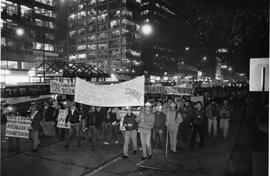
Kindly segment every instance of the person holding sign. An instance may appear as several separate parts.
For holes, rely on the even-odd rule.
[[[132,113],[131,108],[132,107],[128,107],[126,108],[127,112],[126,116],[124,118],[123,123],[123,127],[125,127],[124,136],[123,156],[123,158],[128,158],[128,152],[129,144],[130,140],[131,140],[133,148],[133,154],[136,154],[137,152],[137,127],[136,116]]]
[[[71,103],[69,112],[68,113],[67,117],[65,122],[67,123],[70,122],[71,126],[69,130],[69,135],[68,140],[65,146],[63,147],[68,148],[69,148],[70,143],[74,135],[75,134],[76,134],[78,145],[78,147],[81,147],[80,132],[80,127],[79,123],[80,117],[79,111],[76,108],[75,103]]]
[[[151,111],[151,103],[149,102],[148,101],[145,105],[145,109],[139,113],[138,118],[137,116],[136,120],[139,124],[139,129],[141,142],[143,153],[142,160],[144,160],[147,158],[147,154],[149,159],[153,158],[152,157],[151,138],[151,131],[154,125],[155,120],[155,116],[154,115]]]
[[[170,105],[170,107],[166,113],[166,117],[167,135],[166,152],[167,154],[168,138],[169,136],[170,138],[170,144],[171,150],[174,154],[176,152],[177,142],[177,137],[179,125],[183,121],[182,116],[178,111],[177,113],[177,107],[176,103],[172,102]]]

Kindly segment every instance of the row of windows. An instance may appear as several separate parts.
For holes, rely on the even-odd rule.
[[[19,63],[18,61],[2,60],[1,61],[1,69],[19,69]],[[21,62],[21,66],[20,70],[21,69],[29,70],[34,67],[34,63],[30,62]],[[5,74],[7,74],[6,72]]]
[[[14,41],[15,40],[10,40],[4,37],[2,37],[1,40],[1,46],[5,47],[5,46],[9,47],[13,47],[18,46],[18,42]],[[30,45],[26,48],[31,48],[31,46],[35,46],[34,47],[33,49],[42,50],[43,48],[43,44],[39,42],[30,42],[32,44],[29,44],[29,42],[25,42],[28,45]],[[55,48],[53,44],[45,43],[44,44],[44,50],[49,51],[55,51]],[[19,43],[19,45],[22,45],[22,43]]]
[[[70,22],[73,21],[78,20],[80,21],[87,17],[89,21],[88,22],[89,23],[90,23],[96,20],[99,22],[103,22],[109,19],[113,19],[118,18],[121,16],[120,12],[121,14],[120,10],[114,11],[109,11],[109,12],[106,10],[98,13],[100,15],[97,15],[97,12],[95,9],[90,9],[86,11],[81,11],[77,13],[74,13],[70,14],[68,18]],[[122,10],[122,16],[124,17],[131,18],[132,16],[132,12],[127,10]],[[91,16],[92,18],[89,20],[89,19]]]
[[[36,7],[33,9],[24,5],[18,5],[17,3],[13,3],[9,1],[3,0],[1,3],[1,12],[6,13],[9,15],[14,15],[12,14],[19,15],[19,14],[24,18],[31,18],[33,13],[33,12],[37,14],[43,15],[49,17],[56,18],[56,14],[53,11],[40,8]]]

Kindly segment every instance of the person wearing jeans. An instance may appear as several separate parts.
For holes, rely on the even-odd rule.
[[[151,131],[154,125],[155,120],[155,116],[154,115],[151,111],[151,103],[147,102],[145,105],[145,110],[141,111],[138,116],[136,120],[139,124],[139,129],[141,142],[143,153],[142,160],[144,160],[147,158],[147,154],[149,159],[153,158],[152,157],[151,138]]]
[[[206,108],[206,115],[208,119],[208,134],[210,137],[212,130],[212,126],[213,128],[213,134],[215,138],[217,135],[217,122],[218,110],[217,105],[213,100]]]
[[[171,150],[174,154],[176,152],[177,142],[177,137],[179,125],[183,121],[182,117],[180,113],[175,110],[177,110],[177,106],[174,102],[170,104],[170,107],[166,114],[166,124],[169,134]]]
[[[232,108],[229,106],[228,102],[229,101],[225,99],[223,102],[223,104],[220,110],[220,128],[224,139],[227,138],[228,133],[229,129],[229,119],[231,118],[231,114]]]
[[[70,122],[71,126],[69,130],[69,135],[68,140],[65,146],[63,147],[68,148],[69,148],[70,143],[74,135],[75,134],[76,134],[78,145],[78,147],[81,147],[80,132],[80,126],[79,122],[80,117],[79,117],[80,115],[78,111],[76,109],[75,103],[74,103],[72,104],[71,104],[69,113],[68,114],[66,119],[66,123]]]
[[[124,116],[123,125],[124,129],[125,127],[124,135],[124,139],[123,154],[123,158],[128,158],[128,151],[130,140],[132,141],[133,149],[133,154],[136,154],[137,152],[137,126],[136,117],[131,111],[131,107],[127,107],[127,113],[125,117]]]

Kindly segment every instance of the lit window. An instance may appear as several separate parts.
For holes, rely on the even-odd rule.
[[[98,45],[98,49],[108,49],[108,44],[106,43],[99,43]]]
[[[70,62],[72,60],[75,60],[77,57],[77,55],[75,54],[71,55],[69,57]]]
[[[41,50],[42,48],[42,43],[37,42],[35,43],[36,45],[35,49]]]
[[[136,0],[136,2],[141,4],[141,0]]]
[[[29,62],[21,62],[21,69],[24,69],[29,70],[33,67],[33,63]]]
[[[54,51],[54,45],[53,44],[49,44],[45,43],[44,46],[44,50],[53,51]]]
[[[2,60],[1,63],[1,68],[3,69],[7,69],[8,67],[7,68],[8,64],[8,61],[6,60]]]
[[[75,14],[71,14],[69,17],[69,21],[71,21],[75,19],[76,19],[77,15]]]
[[[1,39],[1,46],[6,46],[6,39],[7,38],[3,37]]]
[[[83,54],[78,54],[78,58],[81,59],[86,58],[86,54],[85,53]]]
[[[88,36],[88,41],[91,42],[96,41],[96,36],[94,35],[90,35],[92,36]]]
[[[88,49],[91,50],[95,50],[97,48],[96,45],[97,44],[90,44],[89,46],[88,44]]]
[[[18,69],[18,61],[8,61],[8,69]]]
[[[70,38],[71,37],[75,35],[76,35],[77,31],[76,33],[76,30],[71,31],[69,33]]]
[[[86,49],[86,45],[79,45],[78,47],[77,45],[77,50],[85,50]]]

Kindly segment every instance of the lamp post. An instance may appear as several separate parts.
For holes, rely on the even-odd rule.
[[[146,43],[145,47],[146,46],[143,51],[143,54],[145,58],[150,58],[154,57],[153,56],[153,46],[152,48],[153,43],[150,43],[150,39],[149,38],[153,33],[153,29],[152,25],[148,23],[145,23],[141,25],[140,30],[141,33],[144,37],[144,42]],[[144,70],[150,70],[152,69],[146,68],[144,68]],[[150,62],[149,65],[153,65],[154,64]],[[148,62],[150,61],[148,60],[146,59],[146,63],[148,61]],[[148,75],[148,71],[147,71],[147,75]],[[154,60],[153,60],[154,62],[156,61]],[[146,65],[147,65],[147,64],[143,64]],[[155,57],[154,58],[155,60]]]

